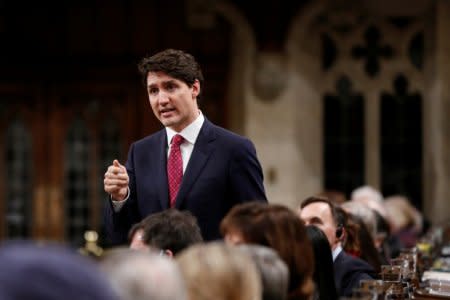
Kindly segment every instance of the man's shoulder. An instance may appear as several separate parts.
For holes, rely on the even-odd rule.
[[[336,259],[335,264],[344,269],[350,270],[351,271],[368,273],[370,274],[374,273],[374,270],[370,264],[360,258],[350,255],[342,251],[338,256]]]
[[[361,280],[366,279],[373,279],[377,277],[374,270],[368,263],[361,259],[353,256],[349,254],[342,251],[338,256],[335,261],[334,268],[334,276],[341,296],[349,296],[352,292],[353,288],[358,287]]]
[[[205,131],[209,132],[211,134],[215,135],[215,137],[230,143],[246,143],[250,142],[250,139],[244,136],[225,128],[208,121],[205,120],[204,127],[205,125]]]
[[[158,143],[164,138],[166,134],[165,129],[161,129],[161,130],[146,136],[142,138],[137,140],[133,143],[135,147],[136,146],[147,145],[147,144]]]

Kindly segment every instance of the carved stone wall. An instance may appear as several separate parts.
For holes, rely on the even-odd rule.
[[[398,7],[375,1],[322,1],[318,0],[303,8],[292,21],[283,50],[274,52],[259,51],[250,25],[237,8],[226,2],[220,2],[222,13],[234,28],[233,67],[230,76],[230,95],[236,95],[230,100],[235,113],[231,114],[235,130],[248,136],[254,141],[265,172],[265,184],[270,201],[282,203],[294,207],[304,198],[328,188],[341,177],[350,182],[345,188],[347,193],[358,184],[369,184],[389,193],[410,191],[415,205],[424,209],[427,216],[437,221],[447,220],[450,215],[444,200],[449,194],[449,124],[448,120],[450,91],[443,82],[449,81],[450,43],[448,36],[450,5],[444,1],[418,2],[415,8],[401,12]],[[326,132],[345,123],[347,127],[336,132],[342,135],[336,142]],[[334,107],[343,111],[346,117],[342,119],[333,111]],[[355,151],[344,152],[345,148],[356,144]],[[358,170],[338,173],[345,168]],[[341,164],[329,166],[333,159]],[[334,168],[333,174],[327,174]]]

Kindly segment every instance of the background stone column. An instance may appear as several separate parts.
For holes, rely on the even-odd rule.
[[[435,22],[429,27],[434,36],[433,41],[426,41],[431,43],[430,55],[426,58],[430,62],[427,67],[428,89],[428,94],[426,100],[429,104],[424,104],[424,136],[425,170],[424,178],[426,199],[424,203],[425,214],[429,217],[434,224],[440,224],[450,221],[450,105],[450,37],[448,30],[450,27],[450,1],[442,0],[437,0],[435,10]]]

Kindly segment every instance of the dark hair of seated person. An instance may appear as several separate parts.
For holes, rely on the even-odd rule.
[[[348,228],[353,228],[348,230],[348,238],[344,246],[344,250],[350,254],[352,254],[362,259],[371,265],[378,275],[381,271],[381,267],[382,261],[380,253],[376,249],[373,238],[361,218],[349,213],[347,216],[347,222]],[[348,242],[352,239],[352,243]]]
[[[298,216],[288,207],[278,204],[268,204],[260,202],[247,202],[241,204],[235,205],[222,220],[220,227],[222,235],[225,236],[231,232],[238,232],[242,235],[244,243],[263,245],[271,248],[277,251],[281,259],[287,264],[289,271],[288,300],[302,300],[309,299],[313,292],[313,282],[312,278],[313,270],[313,253],[311,244],[306,234],[305,226]]]
[[[174,256],[186,248],[194,244],[203,242],[201,231],[196,218],[190,211],[182,211],[172,208],[149,215],[142,221],[143,237],[144,243],[152,247],[162,250],[170,250]]]
[[[314,255],[314,272],[313,277],[316,287],[314,295],[314,300],[320,299],[321,300],[336,300],[338,297],[334,279],[334,268],[331,248],[328,239],[322,230],[316,226],[312,225],[308,225],[306,228],[306,233],[312,244]]]
[[[380,254],[376,248],[373,238],[369,232],[367,227],[361,219],[355,216],[356,221],[359,225],[359,236],[360,242],[361,254],[360,258],[368,262],[374,269],[377,275],[381,272],[382,258]]]

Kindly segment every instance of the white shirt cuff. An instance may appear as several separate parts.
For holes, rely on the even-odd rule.
[[[127,194],[124,200],[120,201],[113,200],[112,197],[113,196],[110,196],[114,211],[117,212],[119,212],[125,204],[129,197],[130,193],[129,186],[127,189]]]

